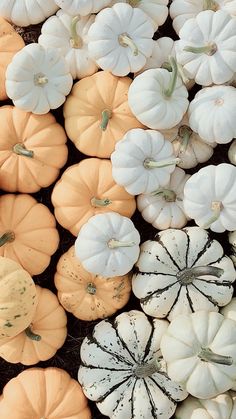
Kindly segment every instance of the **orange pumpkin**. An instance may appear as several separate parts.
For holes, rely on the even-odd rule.
[[[59,169],[66,163],[68,151],[65,144],[67,139],[64,129],[57,123],[53,115],[49,113],[45,115],[37,115],[25,112],[12,106],[5,106],[0,109],[0,124],[1,128],[0,135],[0,185],[3,190],[10,192],[24,192],[31,193],[36,192],[42,187],[46,187],[55,181],[59,173]]]
[[[98,213],[115,211],[124,216],[131,217],[136,208],[136,204],[134,196],[130,195],[124,188],[116,184],[112,177],[112,166],[110,160],[105,160],[93,158],[83,160],[79,163],[68,168],[63,174],[61,178],[57,183],[54,188],[51,199],[55,209],[55,216],[60,224],[76,236],[83,224],[87,222],[89,218]]]
[[[0,415],[1,419],[77,419],[91,419],[91,413],[85,396],[79,383],[70,377],[68,373],[62,369],[49,367],[45,369],[37,368],[31,368],[22,372],[16,377],[10,380],[3,389],[3,396],[0,401]]]
[[[44,271],[50,262],[51,256],[57,249],[59,241],[59,236],[55,226],[56,224],[55,219],[46,206],[37,202],[34,198],[29,195],[23,194],[17,195],[7,194],[0,197],[0,256],[4,256],[17,261],[27,271],[32,275],[38,274]]]
[[[24,42],[20,35],[18,35],[11,25],[7,22],[0,16],[0,100],[4,100],[8,98],[7,97],[5,86],[5,75],[7,67],[11,61],[14,55],[25,46]],[[1,129],[3,128],[1,124]]]
[[[14,337],[10,338],[2,338],[0,341],[0,356],[10,363],[17,363],[19,362],[25,365],[32,365],[49,359],[54,356],[57,350],[63,345],[67,335],[67,327],[66,329],[67,318],[64,310],[61,306],[55,294],[47,289],[36,286],[37,300],[37,305],[36,310],[30,325],[25,330]]]
[[[78,149],[86,155],[108,158],[114,150],[116,142],[120,140],[129,129],[144,127],[132,114],[128,104],[128,91],[132,80],[128,77],[117,77],[106,71],[101,71],[93,75],[85,78],[75,84],[64,106],[65,128],[68,135]]]
[[[107,278],[89,273],[84,269],[79,261],[75,256],[74,245],[60,258],[57,267],[57,271],[54,279],[56,287],[58,290],[58,296],[59,300],[65,309],[70,312],[76,317],[80,319],[89,321],[104,318],[110,316],[125,305],[129,299],[131,291],[131,279],[129,274],[119,277]]]

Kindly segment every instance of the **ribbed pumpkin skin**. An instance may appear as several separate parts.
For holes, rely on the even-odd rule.
[[[7,232],[12,231],[15,237],[14,241],[8,242],[0,247],[0,255],[17,261],[26,270],[32,275],[38,274],[44,271],[50,262],[51,256],[57,249],[59,241],[59,235],[56,229],[56,224],[55,219],[46,206],[38,202],[31,196],[24,194],[17,195],[7,194],[0,198],[0,237]]]
[[[54,278],[55,284],[58,290],[58,296],[59,300],[65,309],[70,312],[76,317],[82,320],[90,321],[104,318],[110,316],[125,305],[129,299],[131,291],[131,284],[130,275],[126,275],[118,277],[108,278],[104,278],[98,275],[94,275],[86,271],[75,256],[73,245],[60,259],[57,266],[57,271]],[[92,288],[96,290],[94,294],[88,291]]]
[[[25,331],[12,338],[4,338],[0,340],[0,356],[10,363],[17,363],[19,362],[25,365],[33,365],[41,361],[47,360],[54,356],[56,352],[64,343],[67,333],[66,322],[67,324],[67,318],[64,310],[60,305],[56,295],[47,289],[36,286],[38,302],[35,313],[31,322],[30,327],[33,332],[41,337],[41,341],[32,340],[26,335]]]
[[[21,110],[12,106],[0,107],[0,124],[1,128],[0,137],[0,183],[1,189],[10,192],[35,193],[42,187],[46,187],[55,181],[59,173],[59,169],[66,163],[68,151],[65,144],[67,139],[64,129],[57,123],[53,115],[49,113],[45,115],[35,115]],[[13,149],[16,144],[23,146],[28,150],[33,152],[33,157],[29,157],[17,154]]]
[[[17,52],[25,46],[24,42],[20,35],[18,35],[11,25],[7,22],[0,16],[0,100],[4,100],[8,98],[7,97],[5,86],[5,73],[8,65],[11,61],[16,52]],[[1,131],[3,127],[1,124]]]
[[[87,404],[87,400],[83,393],[80,385],[73,379],[69,375],[66,371],[58,368],[48,368],[44,369],[38,368],[31,368],[22,372],[16,377],[10,380],[5,387],[3,391],[3,397],[0,401],[0,415],[1,419],[8,419],[13,418],[13,410],[14,412],[14,419],[91,419],[91,413]]]

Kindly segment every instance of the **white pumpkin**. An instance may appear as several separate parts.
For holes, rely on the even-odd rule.
[[[188,92],[186,87],[178,76],[178,68],[175,60],[172,56],[170,60],[172,68],[172,73],[165,69],[150,69],[141,74],[136,77],[129,88],[128,97],[129,106],[138,120],[151,129],[168,129],[173,127],[179,123],[183,117],[189,105],[188,99]]]
[[[225,315],[223,316],[225,317],[232,320],[236,322],[236,297],[234,297],[229,304],[221,309],[221,314]],[[236,391],[236,379],[232,387],[230,388],[235,391]]]
[[[39,23],[43,21],[48,17],[53,14],[58,10],[58,6],[54,0],[1,0],[0,3],[0,16],[1,16],[17,25],[22,26],[26,26]]]
[[[131,72],[137,72],[145,65],[147,58],[151,56],[154,42],[152,39],[154,32],[152,24],[144,12],[137,8],[133,8],[127,4],[117,3],[111,8],[107,8],[101,11],[97,16],[88,33],[90,39],[88,44],[89,52],[91,56],[103,70],[108,70],[118,76],[124,76]]]
[[[167,371],[171,379],[182,384],[191,395],[197,398],[204,399],[212,398],[230,389],[234,383],[236,376],[236,322],[230,319],[226,319],[222,314],[214,312],[200,311],[187,315],[179,315],[172,321],[162,338],[160,347],[165,361],[167,362]]]
[[[145,220],[153,225],[156,229],[163,230],[169,228],[182,228],[187,224],[188,218],[184,213],[183,204],[183,192],[185,184],[190,175],[185,174],[184,170],[177,167],[171,175],[169,183],[164,187],[158,189],[150,194],[142,194],[137,197],[137,206],[142,215]]]
[[[234,140],[230,146],[228,152],[228,156],[230,163],[236,165],[236,140]]]
[[[229,243],[230,243],[232,247],[231,249],[232,253],[231,256],[230,256],[233,261],[233,262],[236,267],[236,231],[232,231],[234,232],[229,233]]]
[[[57,50],[51,48],[47,49],[36,43],[30,44],[25,47],[14,56],[12,61],[8,67],[6,73],[6,88],[7,94],[12,100],[15,106],[23,110],[37,114],[46,114],[51,109],[57,108],[63,104],[72,87],[73,81],[67,64],[65,60]]]
[[[140,299],[141,307],[147,315],[160,318],[167,317],[170,321],[180,314],[190,314],[198,310],[217,311],[221,307],[229,303],[233,294],[233,283],[236,278],[236,272],[230,258],[224,255],[224,250],[218,241],[212,240],[206,231],[197,227],[187,227],[182,230],[168,229],[156,235],[153,241],[149,240],[142,244],[139,258],[136,264],[136,269],[132,279],[132,288],[136,297]]]
[[[192,130],[199,134],[202,139],[210,143],[214,142],[219,143],[229,143],[236,135],[236,109],[235,105],[236,101],[236,88],[229,86],[225,86],[215,86],[204,88],[197,92],[189,107],[188,113],[189,117],[189,123]]]
[[[168,325],[166,320],[149,319],[140,311],[134,310],[119,315],[113,320],[109,319],[103,320],[95,326],[91,337],[85,337],[81,347],[81,356],[82,362],[78,374],[78,379],[86,396],[91,400],[95,401],[99,410],[105,415],[112,419],[145,419],[158,418],[169,419],[173,414],[176,408],[176,403],[186,398],[187,394],[183,388],[170,380],[167,374],[160,350],[160,340]]]
[[[184,210],[188,216],[195,220],[196,224],[203,228],[210,228],[213,232],[221,233],[226,230],[233,231],[236,229],[236,167],[229,164],[223,163],[217,166],[210,165],[203,168],[191,176],[185,184],[184,193]]]
[[[70,72],[74,80],[75,79],[80,79],[91,75],[97,72],[98,68],[94,60],[90,56],[88,52],[88,30],[95,19],[94,15],[83,17],[77,16],[73,17],[65,13],[61,10],[59,10],[56,16],[52,16],[43,24],[40,35],[38,40],[39,44],[46,48],[49,46],[59,51],[65,58],[68,64]]]
[[[54,0],[55,2],[64,12],[74,16],[77,15],[86,16],[92,13],[98,13],[99,11],[105,7],[109,6],[111,2],[111,0]]]
[[[137,260],[139,255],[139,251],[140,236],[132,221],[128,218],[114,212],[108,212],[103,214],[98,214],[90,218],[82,227],[75,242],[75,253],[85,269],[89,272],[107,277],[111,277],[124,275],[130,271]]]
[[[188,116],[189,115],[185,114],[182,120],[174,127],[168,130],[161,130],[161,132],[167,140],[171,141],[174,148],[175,155],[180,158],[180,163],[179,161],[178,166],[184,169],[192,168],[196,166],[200,163],[203,163],[207,161],[212,157],[213,153],[213,147],[217,144],[213,143],[209,144],[203,141],[199,135],[192,130],[189,126],[189,121]]]
[[[149,193],[155,191],[159,188],[168,184],[170,180],[170,174],[175,170],[175,165],[179,160],[175,158],[171,143],[165,140],[162,134],[154,130],[132,129],[126,133],[122,140],[116,143],[115,151],[111,154],[112,170],[112,175],[116,183],[122,186],[132,195],[137,195],[143,193]]]

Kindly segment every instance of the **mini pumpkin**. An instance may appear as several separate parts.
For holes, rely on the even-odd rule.
[[[77,15],[86,16],[91,14],[92,13],[97,13],[102,9],[109,5],[111,2],[111,0],[54,0],[55,3],[63,10],[67,13],[73,15]]]
[[[236,140],[234,140],[230,146],[228,152],[228,157],[230,161],[230,163],[235,165],[236,167]]]
[[[110,316],[125,305],[129,300],[131,289],[131,279],[130,275],[126,275],[112,278],[105,278],[99,275],[93,275],[85,270],[76,256],[74,246],[72,246],[65,254],[61,256],[57,265],[57,270],[54,278],[55,284],[58,291],[58,297],[60,302],[65,309],[70,312],[76,317],[82,320],[90,321],[104,318]]]
[[[36,24],[41,22],[45,20],[49,16],[56,12],[58,8],[54,0],[47,0],[45,3],[45,0],[1,0],[0,5],[0,15],[10,21],[17,25],[22,26],[28,26],[32,24]]]
[[[67,318],[64,310],[60,305],[56,295],[47,289],[36,286],[37,300],[37,305],[32,320],[22,332],[11,338],[4,338],[0,340],[0,356],[8,362],[13,363],[21,363],[25,365],[33,365],[41,361],[47,360],[54,356],[57,350],[63,345],[67,335],[67,327],[66,329]]]
[[[59,235],[56,229],[56,224],[55,219],[46,206],[38,202],[31,196],[24,194],[17,195],[7,194],[0,197],[0,256],[4,256],[17,261],[27,271],[32,275],[36,275],[43,272],[50,263],[51,256],[57,249],[59,241]]]

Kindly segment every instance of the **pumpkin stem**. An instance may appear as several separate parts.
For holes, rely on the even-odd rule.
[[[233,363],[233,358],[229,356],[220,355],[215,353],[209,348],[201,348],[201,350],[198,356],[202,361],[215,363],[223,365],[231,366]]]
[[[122,242],[115,239],[110,239],[107,244],[110,249],[113,249],[121,247],[131,247],[135,245],[135,242],[134,241],[128,242]]]
[[[180,146],[178,151],[178,155],[182,155],[185,154],[193,131],[192,131],[190,127],[186,125],[183,125],[179,127],[178,134],[181,139]]]
[[[190,83],[189,82],[190,80],[186,76],[182,65],[178,63],[177,64],[178,74],[181,78],[184,84]],[[172,71],[172,67],[170,63],[167,61],[162,64],[161,68],[168,70],[170,72]]]
[[[217,50],[217,46],[215,43],[211,43],[211,44],[205,46],[199,47],[188,46],[184,47],[184,51],[189,52],[196,54],[205,54],[211,56],[215,54]]]
[[[109,120],[112,116],[112,111],[108,110],[110,109],[106,109],[102,111],[102,121],[100,125],[100,129],[101,127],[102,131],[105,131],[106,130],[109,122]]]
[[[48,83],[48,78],[44,75],[46,74],[40,73],[38,73],[34,75],[34,83],[36,86],[40,86],[42,87],[46,84]]]
[[[94,207],[105,207],[111,204],[113,202],[107,198],[103,199],[98,199],[95,197],[94,196],[91,200],[91,205]]]
[[[135,376],[139,378],[144,378],[152,375],[160,370],[161,366],[158,360],[154,360],[151,364],[138,365],[135,369],[134,372]]]
[[[170,82],[168,88],[164,90],[164,93],[166,97],[171,97],[174,91],[176,85],[178,73],[178,68],[177,63],[174,57],[172,56],[168,58],[172,69]]]
[[[95,295],[96,293],[96,289],[97,291],[95,284],[93,283],[88,283],[86,287],[86,292],[87,290],[88,294]]]
[[[77,24],[80,19],[80,16],[76,16],[72,18],[70,28],[71,36],[70,40],[70,44],[72,48],[79,49],[83,47],[83,42],[82,37],[78,35],[77,30]]]
[[[144,167],[147,169],[152,169],[165,167],[173,165],[176,165],[180,163],[181,161],[181,159],[180,158],[176,158],[169,160],[162,160],[158,162],[158,161],[153,160],[149,158],[146,158],[143,163]]]
[[[133,7],[136,8],[134,7],[138,6],[141,0],[128,0],[128,4]]]
[[[118,38],[119,44],[123,47],[130,47],[133,52],[133,55],[136,56],[139,54],[138,48],[134,42],[129,36],[127,33],[124,33],[118,36]]]
[[[175,192],[173,190],[165,189],[159,189],[149,194],[152,196],[162,196],[165,200],[167,202],[175,202],[177,197]]]
[[[212,217],[209,220],[209,221],[202,227],[206,229],[210,227],[212,223],[214,223],[219,218],[221,210],[223,209],[222,202],[218,201],[213,201],[211,207],[211,209],[213,213]]]
[[[34,341],[39,341],[41,340],[41,336],[37,334],[35,334],[32,330],[30,325],[29,328],[28,326],[25,330],[25,333],[29,339],[33,340]]]
[[[9,231],[5,233],[0,237],[0,247],[6,244],[7,243],[13,242],[15,239],[15,235],[13,231]]]
[[[203,0],[203,9],[204,11],[207,10],[217,11],[219,8],[219,6],[215,0]]]
[[[30,150],[27,149],[24,144],[20,143],[18,143],[14,145],[13,150],[15,153],[19,155],[28,157],[33,158],[34,156],[34,152]]]
[[[186,285],[190,284],[196,279],[200,276],[205,276],[205,275],[209,276],[213,276],[219,278],[223,275],[224,271],[223,269],[213,266],[197,266],[190,268],[186,268],[176,274],[177,278],[181,284]]]

